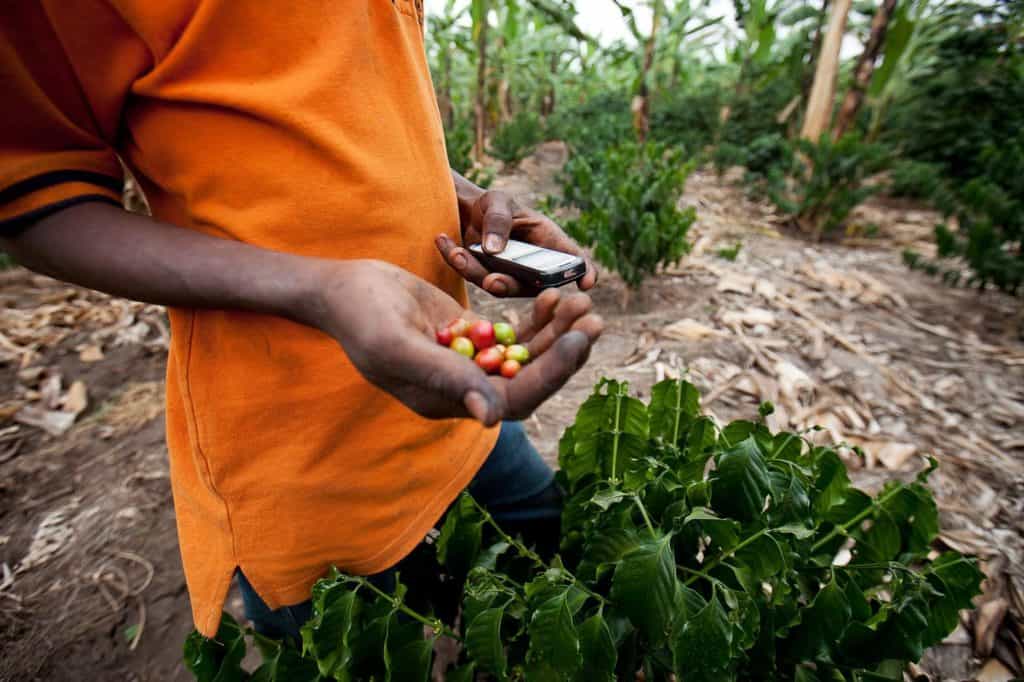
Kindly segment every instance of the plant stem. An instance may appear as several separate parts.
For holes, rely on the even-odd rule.
[[[647,511],[644,506],[638,495],[634,495],[633,498],[636,505],[642,515],[646,525],[653,538],[657,535]]]
[[[847,522],[834,528],[831,532],[812,546],[810,551],[814,552],[831,541],[839,535],[846,535],[847,531],[863,521],[880,507],[906,488],[905,484],[897,487],[875,500],[866,508]]]
[[[704,572],[708,573],[724,561],[730,558],[747,546],[748,546],[772,530],[768,528],[764,528],[744,540],[728,551],[724,553],[705,565]],[[695,575],[688,580],[684,584],[688,586],[695,582],[701,575]],[[677,566],[685,570],[692,570],[681,566]]]
[[[677,565],[677,569],[690,574],[696,577],[704,578],[710,582],[715,583],[720,581],[709,574],[705,572],[694,569],[681,565]]]
[[[462,637],[446,626],[440,619],[434,618],[429,618],[415,611],[394,595],[388,594],[365,578],[361,577],[356,580],[362,586],[364,586],[379,596],[388,600],[393,604],[395,608],[411,618],[432,629],[436,636],[441,634],[461,642]]]
[[[542,558],[519,541],[506,533],[497,523],[490,514],[476,499],[469,494],[469,498],[488,524],[496,531],[501,538],[524,557],[529,559],[540,568],[545,570],[550,567]],[[602,595],[594,592],[574,576],[571,572],[563,568],[562,570],[569,576],[575,585],[602,604],[608,603]]]
[[[672,444],[678,447],[681,406],[683,389],[681,384],[678,380],[676,383],[676,391],[677,397],[676,402]]]
[[[622,397],[621,392],[616,392],[616,405],[612,454],[611,479],[613,483],[617,483],[617,462],[619,441],[621,434],[620,427],[620,416]]]

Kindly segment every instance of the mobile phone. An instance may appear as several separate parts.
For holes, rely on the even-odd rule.
[[[497,254],[487,254],[479,244],[470,245],[469,249],[482,265],[490,271],[510,275],[522,284],[537,289],[543,289],[562,286],[580,280],[586,273],[586,263],[581,257],[515,240],[509,240],[504,250]]]

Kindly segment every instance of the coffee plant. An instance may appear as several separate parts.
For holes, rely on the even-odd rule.
[[[901,680],[903,669],[957,627],[959,610],[969,608],[983,578],[974,559],[931,549],[939,528],[936,505],[925,483],[934,463],[910,483],[890,482],[874,497],[852,485],[837,448],[814,445],[801,433],[773,433],[760,421],[735,421],[723,427],[700,412],[698,391],[689,383],[669,380],[654,386],[649,404],[631,396],[626,384],[603,379],[560,440],[560,482],[566,493],[559,555],[548,561],[497,525],[486,510],[465,493],[448,512],[435,543],[435,571],[461,594],[461,614],[443,620],[429,604],[431,595],[415,594],[400,583],[386,591],[367,579],[333,572],[313,588],[314,617],[303,627],[301,649],[249,634],[226,615],[216,639],[206,640],[194,632],[185,645],[186,663],[199,680],[429,680],[436,639],[447,636],[462,643],[447,680],[630,681],[642,670],[647,680],[722,681],[734,680],[833,681]],[[240,669],[248,634],[264,653],[264,664],[250,676]]]
[[[890,173],[890,184],[888,190],[889,196],[917,199],[928,201],[936,199],[938,194],[942,188],[943,182],[940,167],[935,164],[911,160],[899,160],[893,164]]]
[[[579,217],[566,223],[570,234],[583,244],[593,247],[594,257],[605,266],[619,273],[629,287],[634,288],[661,266],[678,262],[689,249],[686,236],[695,218],[694,208],[678,209],[678,203],[693,164],[686,161],[682,151],[654,143],[643,145],[627,143],[608,149],[599,157],[574,156],[566,166],[563,175],[564,200],[580,209]]]
[[[498,129],[491,140],[488,152],[491,156],[503,162],[508,166],[513,167],[517,166],[544,139],[544,128],[538,116],[528,112],[521,112]]]

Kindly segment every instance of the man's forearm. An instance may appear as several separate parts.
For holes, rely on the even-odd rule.
[[[322,316],[320,292],[330,272],[341,266],[337,263],[271,251],[234,241],[221,239],[165,224],[101,202],[78,204],[43,219],[17,234],[0,238],[0,245],[26,267],[62,280],[131,299],[175,307],[235,309],[273,314],[316,327]]]

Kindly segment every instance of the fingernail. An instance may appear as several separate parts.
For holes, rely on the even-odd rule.
[[[454,267],[460,270],[467,268],[468,263],[467,259],[465,255],[460,253],[452,257]]]
[[[489,253],[498,253],[502,251],[504,247],[504,240],[499,236],[495,234],[491,234],[486,237],[484,246]]]
[[[491,284],[490,288],[491,294],[498,296],[503,296],[508,294],[508,288],[505,282],[498,280]]]

